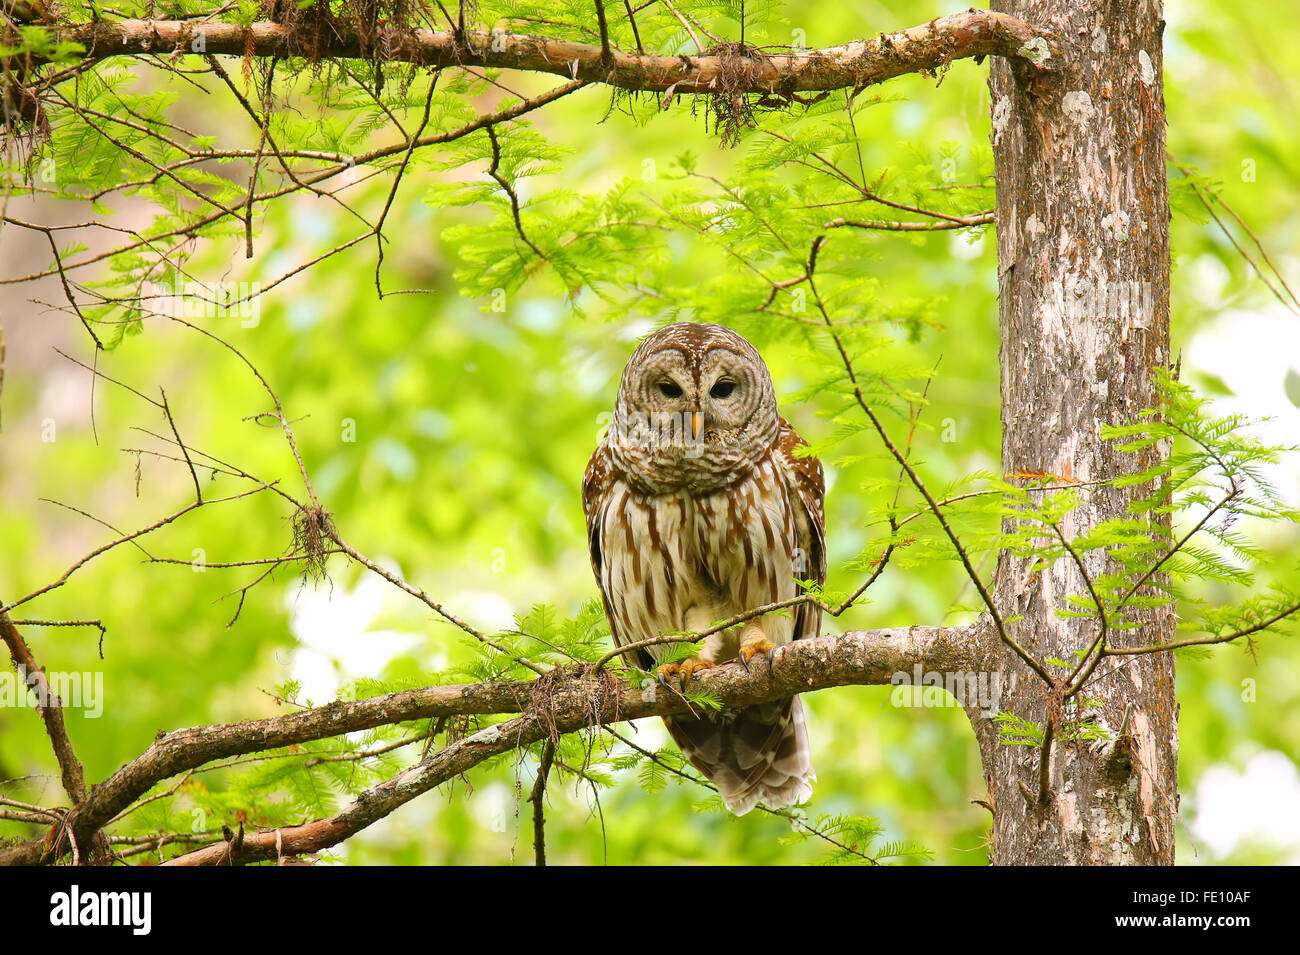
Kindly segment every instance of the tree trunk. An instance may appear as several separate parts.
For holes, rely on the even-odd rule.
[[[1083,483],[1145,468],[1156,456],[1121,454],[1098,436],[1101,424],[1128,422],[1157,403],[1156,368],[1169,362],[1169,208],[1166,178],[1161,5],[1147,0],[1004,0],[993,7],[1057,33],[1060,49],[1042,69],[1019,61],[994,60],[990,81],[996,180],[1000,307],[1003,468],[1006,473],[1035,472]],[[992,722],[975,718],[994,814],[993,861],[999,864],[1172,864],[1177,796],[1177,721],[1172,653],[1103,659],[1085,694],[1101,700],[1091,711],[1112,736],[1108,744],[1056,743],[1050,748],[1046,780],[1039,780],[1039,748],[1001,745]],[[1044,573],[1032,574],[1029,561],[1004,554],[998,568],[995,599],[1004,616],[1023,615],[1007,629],[1033,656],[1069,659],[1097,636],[1095,620],[1058,617],[1069,596],[1088,593],[1082,572],[1067,556]],[[1051,710],[1044,685],[994,638],[988,648],[992,671],[1018,676],[1001,701],[1001,709],[1042,724]],[[1129,517],[1128,504],[1151,488],[1095,489],[1080,487],[1082,503],[1061,528],[1067,537],[1110,519]],[[1141,630],[1110,632],[1111,645],[1133,645],[1172,638],[1174,610],[1165,608],[1129,615],[1142,622]],[[1101,572],[1104,556],[1097,551],[1083,559],[1091,577]],[[1067,706],[1067,720],[1083,712]]]

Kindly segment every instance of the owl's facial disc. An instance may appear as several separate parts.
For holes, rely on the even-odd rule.
[[[762,460],[777,439],[780,423],[771,377],[759,353],[739,335],[719,325],[678,323],[666,326],[642,342],[625,366],[608,441],[613,453],[639,488],[655,494],[685,486],[701,492],[728,486]]]

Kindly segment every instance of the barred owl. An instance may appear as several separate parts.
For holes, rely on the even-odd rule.
[[[736,332],[714,324],[678,323],[666,327],[641,342],[624,369],[611,424],[585,471],[583,495],[591,558],[615,644],[623,646],[675,631],[703,631],[719,621],[798,595],[796,579],[825,581],[823,471],[816,458],[793,456],[794,448],[805,443],[779,414],[770,373],[756,349]],[[715,783],[729,811],[743,815],[759,802],[776,809],[808,800],[814,778],[801,700],[795,698],[736,709],[664,718],[671,735],[696,768]],[[759,654],[771,665],[776,646],[819,633],[821,609],[809,602],[785,612],[766,614],[706,638],[697,657],[659,667],[659,679],[687,682],[696,671],[738,659],[747,669]],[[637,664],[648,670],[672,648],[664,645],[635,650]]]

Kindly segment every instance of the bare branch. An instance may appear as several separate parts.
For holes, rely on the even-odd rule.
[[[61,703],[53,693],[42,669],[35,660],[21,635],[6,612],[0,611],[0,638],[8,648],[13,662],[25,670],[25,688],[30,687],[37,691],[42,701],[39,710],[61,769],[63,786],[75,806],[87,797],[83,769],[73,750],[63,719]]]
[[[1106,656],[1139,655],[1174,650],[1186,647],[1226,643],[1265,630],[1282,621],[1300,612],[1300,604],[1294,604],[1281,609],[1269,617],[1251,626],[1226,634],[1211,634],[1200,637],[1194,637],[1137,647],[1105,647],[1104,652]]]
[[[32,600],[64,585],[75,572],[95,558],[123,543],[133,543],[136,539],[168,525],[190,512],[202,507],[238,500],[267,489],[270,485],[261,485],[250,490],[221,498],[194,502],[136,531],[118,538],[97,548],[75,562],[57,580],[34,591],[5,606],[0,606],[0,613],[6,613]]]
[[[928,222],[893,221],[881,220],[848,220],[840,218],[827,222],[823,228],[854,228],[866,230],[911,232],[953,230],[990,224],[995,221],[993,211],[988,211],[965,217],[944,219]]]
[[[548,739],[544,745],[539,764],[538,772],[529,799],[533,806],[534,840],[535,861],[537,866],[542,867],[547,865],[545,843],[545,799],[547,782],[555,755],[555,743]]]
[[[823,49],[763,56],[755,61],[747,92],[759,93],[859,89],[903,74],[934,71],[956,59],[994,55],[1040,61],[1025,45],[1040,38],[1050,41],[1051,35],[1005,14],[975,10],[937,19],[911,29]],[[383,31],[375,44],[389,60],[433,67],[472,66],[540,72],[632,90],[708,94],[716,91],[727,68],[725,57],[709,55],[697,35],[701,56],[640,56],[611,48],[608,61],[601,46],[536,36],[498,33],[391,29]],[[55,41],[82,43],[91,62],[117,56],[188,50],[201,36],[208,54],[263,57],[294,57],[297,37],[292,27],[272,22],[236,23],[124,20],[52,27]],[[344,29],[314,38],[315,54],[321,57],[371,59],[357,33]]]
[[[508,196],[516,231],[519,236],[540,259],[544,260],[548,258],[545,254],[528,236],[523,227],[520,212],[520,203],[517,193],[508,179],[499,172],[501,154],[499,142],[494,127],[488,126],[487,131],[492,150],[492,159],[488,172],[489,176],[498,183]]]

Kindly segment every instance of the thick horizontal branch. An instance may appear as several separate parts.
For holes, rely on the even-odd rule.
[[[688,711],[691,707],[681,695],[657,685],[641,691],[613,679],[605,672],[574,674],[557,672],[533,684],[534,699],[528,710],[516,719],[494,725],[450,745],[427,760],[358,795],[355,801],[333,816],[301,825],[243,835],[237,841],[204,847],[167,864],[188,865],[238,864],[320,851],[345,840],[420,795],[492,757],[549,738],[595,725]],[[800,692],[840,685],[889,683],[897,672],[909,672],[916,663],[929,670],[966,671],[976,667],[977,628],[916,627],[893,630],[865,631],[795,642],[779,648],[771,669],[758,665],[747,671],[735,664],[702,672],[697,688],[716,695],[726,707],[737,707],[781,698]]]
[[[497,725],[452,744],[428,760],[359,795],[354,803],[333,817],[274,833],[247,834],[233,860],[226,844],[199,850],[197,862],[247,861],[315,851],[338,843],[421,793],[491,757],[541,739],[598,724],[686,712],[691,706],[679,693],[657,685],[643,691],[613,678],[607,671],[580,673],[559,669],[538,680],[422,688],[354,702],[341,702],[277,718],[225,725],[192,728],[161,736],[145,752],[92,791],[71,820],[76,832],[90,835],[162,780],[209,762],[409,720],[464,714],[523,713],[519,718]],[[856,632],[801,641],[779,648],[771,671],[759,664],[747,671],[734,664],[699,673],[690,688],[714,694],[725,707],[739,707],[833,686],[887,684],[897,672],[910,672],[917,663],[927,670],[951,672],[978,669],[979,625],[965,628],[918,627]],[[42,860],[43,840],[35,840],[0,850],[0,864],[34,864]]]
[[[373,43],[364,43],[354,32],[303,34],[302,29],[267,21],[248,25],[157,20],[105,21],[54,27],[57,39],[83,44],[89,61],[122,55],[169,54],[175,51],[262,57],[300,56],[309,49],[313,57],[383,59],[437,67],[472,66],[540,72],[637,91],[789,93],[863,87],[905,74],[934,71],[957,59],[998,55],[1041,63],[1051,48],[1047,34],[1009,15],[974,10],[938,19],[910,29],[828,48],[772,54],[737,55],[735,47],[697,56],[639,55],[612,49],[607,58],[599,45],[527,35],[471,32],[461,41],[453,32],[389,29]]]

